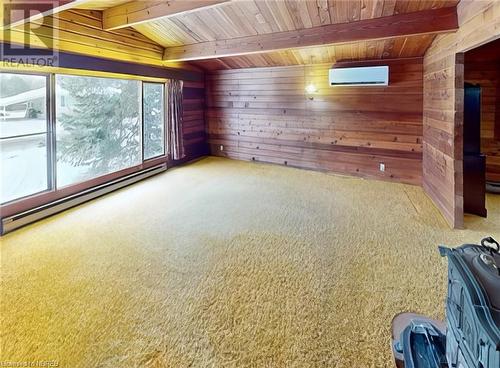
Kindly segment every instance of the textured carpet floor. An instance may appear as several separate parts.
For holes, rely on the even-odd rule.
[[[396,312],[415,311],[443,319],[446,282],[446,261],[438,256],[437,244],[457,245],[491,235],[500,238],[500,197],[488,196],[489,219],[466,218],[467,230],[451,231],[421,188],[274,166],[209,158],[185,167],[178,168],[22,229],[1,238],[1,361],[57,361],[61,367],[392,367],[389,343],[391,319]]]

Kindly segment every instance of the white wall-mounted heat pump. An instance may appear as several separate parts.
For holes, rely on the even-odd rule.
[[[387,86],[389,83],[389,66],[373,66],[371,67],[363,67],[343,68],[329,69],[329,82],[331,86]]]

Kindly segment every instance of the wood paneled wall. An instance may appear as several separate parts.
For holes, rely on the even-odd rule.
[[[462,128],[463,112],[456,105],[463,96],[463,58],[452,53],[439,60],[431,62],[427,61],[424,66],[424,115],[423,122],[424,126],[423,147],[423,186],[425,190],[441,210],[444,216],[453,227],[461,227],[463,223],[463,183],[456,179],[456,173],[462,173],[463,142],[462,137]],[[456,133],[460,137],[455,137]]]
[[[499,125],[500,121],[500,65],[499,61],[481,62],[469,61],[466,57],[465,62],[465,81],[481,85],[481,150],[486,156],[486,180],[500,182],[500,137],[495,135],[500,129]]]
[[[462,53],[500,37],[500,2],[492,0],[486,1],[478,1],[462,0],[457,7],[460,28],[456,33],[437,36],[424,58],[424,114],[423,123],[424,127],[423,146],[423,187],[436,204],[452,227],[461,228],[463,224],[463,98],[464,69]]]
[[[422,58],[345,64],[335,66],[390,65],[390,85],[386,87],[329,87],[328,74],[331,64],[216,71],[207,76],[207,119],[208,139],[212,154],[236,159],[260,161],[311,169],[324,170],[365,177],[415,184],[421,184],[422,126]],[[311,82],[318,88],[317,92],[309,95],[304,88]],[[385,163],[385,172],[379,170],[379,163]]]
[[[208,147],[206,138],[205,119],[205,82],[196,82],[184,81],[183,88],[183,137],[186,157],[178,162],[184,162],[208,154]]]

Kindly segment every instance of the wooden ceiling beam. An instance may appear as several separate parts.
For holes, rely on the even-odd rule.
[[[153,21],[158,19],[191,12],[212,7],[230,1],[228,0],[192,0],[188,1],[184,0],[160,1],[146,1],[136,0],[110,8],[103,11],[103,28],[106,30],[113,30]]]
[[[36,0],[7,0],[1,6],[3,20],[0,28],[5,29],[13,28],[30,22],[34,22],[43,18],[78,6],[90,0],[45,0],[41,2]]]
[[[395,15],[346,23],[325,25],[306,29],[265,34],[215,41],[204,42],[188,45],[169,47],[164,50],[164,61],[190,61],[268,52],[297,48],[303,48],[316,46],[342,44],[360,41],[386,39],[395,37],[454,32],[459,28],[458,24],[456,7],[448,7]]]

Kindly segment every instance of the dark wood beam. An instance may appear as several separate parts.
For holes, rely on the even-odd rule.
[[[196,0],[148,1],[139,0],[133,1],[107,9],[103,11],[103,28],[106,30],[113,30],[148,22],[171,16],[177,15],[208,8],[227,2],[228,0]]]
[[[326,25],[306,29],[273,33],[186,45],[165,48],[164,60],[171,61],[190,61],[268,52],[287,49],[350,43],[360,41],[383,39],[424,34],[435,34],[447,32],[455,32],[458,28],[458,24],[456,7],[449,7],[364,20],[348,23]]]

